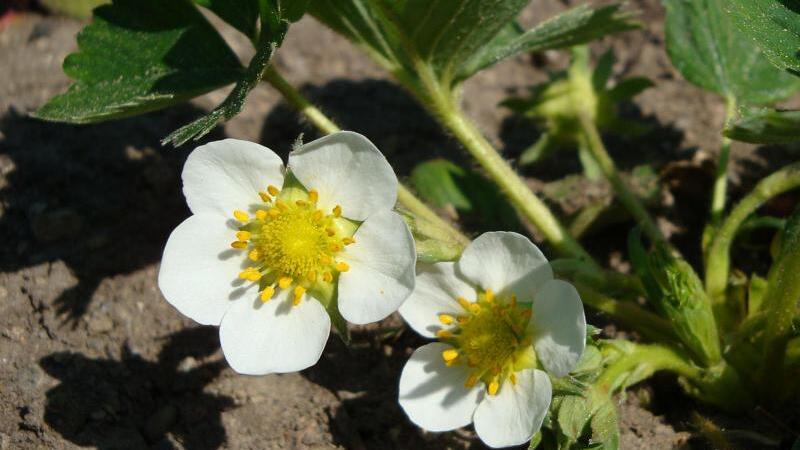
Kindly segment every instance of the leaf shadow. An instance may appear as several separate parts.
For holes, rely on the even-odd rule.
[[[222,447],[226,441],[226,432],[221,420],[222,412],[235,406],[232,398],[203,391],[204,387],[214,380],[227,365],[220,359],[200,363],[195,360],[210,356],[219,347],[216,329],[210,326],[186,329],[169,335],[155,362],[148,361],[130,350],[127,345],[123,346],[121,359],[93,358],[75,352],[56,352],[42,358],[39,364],[49,375],[59,380],[59,384],[46,391],[44,421],[65,438],[76,445],[96,447],[101,450],[146,448],[155,444],[160,448],[178,448],[166,437],[168,433],[188,448],[213,450]]]
[[[180,189],[180,171],[190,148],[163,152],[158,141],[178,124],[198,115],[200,110],[188,104],[167,110],[109,123],[81,126],[44,122],[28,118],[12,111],[0,119],[0,168],[4,175],[0,182],[0,241],[11,244],[0,247],[0,271],[13,272],[44,263],[63,261],[77,280],[76,285],[65,290],[55,299],[54,307],[65,322],[74,328],[90,306],[95,291],[106,278],[135,271],[159,261],[169,232],[189,213]],[[221,130],[216,130],[209,139],[222,139]]]

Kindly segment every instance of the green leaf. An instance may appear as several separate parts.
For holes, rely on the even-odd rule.
[[[197,4],[206,8],[212,11],[223,20],[253,40],[257,35],[257,22],[259,15],[259,9],[258,0],[194,0]]]
[[[78,34],[78,52],[68,56],[64,62],[64,72],[76,81],[66,92],[55,97],[35,112],[33,116],[46,120],[80,123],[90,123],[144,113],[178,103],[236,81],[242,72],[241,64],[222,38],[189,0],[164,1],[160,0],[117,0],[111,5],[101,6],[95,10],[94,21]]]
[[[307,10],[310,0],[282,0],[281,5],[281,14],[283,18],[293,23],[301,19]]]
[[[493,229],[519,229],[520,225],[514,209],[493,183],[481,175],[463,168],[443,159],[436,159],[419,164],[412,171],[410,178],[411,183],[422,198],[440,208],[450,207],[456,209],[460,213],[470,215],[480,221],[484,228]]]
[[[591,419],[590,405],[587,399],[581,396],[566,396],[563,400],[558,410],[557,421],[560,430],[570,441],[575,442],[580,438]]]
[[[800,140],[800,111],[796,110],[779,111],[771,109],[763,108],[762,109],[750,110],[745,111],[739,119],[727,124],[724,133],[727,137],[735,140],[753,143],[772,144],[779,144],[792,142]]]
[[[598,449],[609,450],[619,450],[620,441],[618,419],[617,413],[611,398],[608,398],[596,411],[593,416],[590,424],[592,435],[592,441],[603,444]]]
[[[418,77],[417,63],[424,63],[443,85],[454,86],[472,75],[504,58],[522,52],[566,47],[591,40],[609,33],[630,29],[634,26],[628,14],[619,12],[619,5],[593,9],[583,6],[564,13],[527,32],[514,23],[514,19],[530,0],[463,0],[433,1],[428,0],[380,1],[356,0],[317,0],[309,4],[309,12],[320,20],[364,49],[384,67],[412,86]]]
[[[654,86],[654,83],[649,79],[645,77],[632,77],[618,82],[615,86],[608,90],[607,96],[611,102],[616,103],[630,99],[647,89]]]
[[[744,34],[754,40],[763,50],[766,57],[775,65],[780,68],[800,76],[800,8],[795,0],[727,0],[726,4],[728,13],[735,23]]]
[[[545,21],[530,30],[523,32],[520,27],[508,25],[492,40],[461,67],[458,77],[459,81],[465,79],[505,58],[524,52],[542,51],[548,49],[565,48],[589,42],[606,35],[638,28],[639,24],[632,20],[633,15],[620,9],[621,5],[614,4],[594,9],[587,5],[578,6]]]
[[[663,0],[667,10],[666,27],[667,48],[672,62],[687,80],[705,89],[715,92],[724,97],[736,99],[740,103],[768,104],[788,97],[800,87],[800,81],[775,68],[763,54],[760,48],[737,29],[729,15],[722,9],[731,2],[727,0]]]
[[[535,450],[539,445],[542,441],[542,431],[538,431],[532,438],[529,444],[528,449],[531,450]]]
[[[162,140],[162,145],[169,143],[177,147],[191,140],[198,140],[207,134],[219,123],[235,116],[242,110],[249,92],[260,82],[264,72],[268,66],[274,53],[283,40],[288,29],[289,22],[278,18],[277,14],[273,14],[273,18],[270,22],[276,24],[273,28],[265,30],[262,26],[261,36],[256,53],[251,60],[244,75],[237,81],[236,85],[223,102],[206,115],[178,129]],[[267,22],[262,19],[262,24]]]

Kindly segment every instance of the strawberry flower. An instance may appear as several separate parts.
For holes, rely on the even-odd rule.
[[[241,374],[289,373],[309,367],[317,362],[329,335],[332,313],[358,325],[381,320],[397,309],[413,290],[415,257],[413,238],[400,216],[392,211],[399,183],[391,167],[375,146],[359,133],[338,132],[300,147],[290,153],[286,170],[279,156],[266,147],[250,142],[228,139],[200,146],[189,155],[183,170],[183,191],[192,214],[172,232],[165,247],[158,283],[163,295],[178,311],[202,324],[219,326],[221,347],[230,366]]]
[[[514,446],[529,441],[539,429],[548,410],[552,395],[550,376],[559,377],[566,375],[575,367],[585,348],[586,324],[582,303],[575,288],[569,283],[553,279],[552,270],[540,250],[525,237],[512,232],[492,232],[481,235],[468,246],[457,263],[443,262],[419,269],[415,291],[399,310],[404,319],[421,335],[439,340],[416,349],[403,369],[399,389],[399,402],[411,420],[428,431],[447,431],[473,423],[478,436],[490,447]]]

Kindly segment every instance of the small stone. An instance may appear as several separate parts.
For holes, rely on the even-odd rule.
[[[104,316],[95,316],[89,319],[88,327],[91,332],[96,333],[105,333],[113,329],[114,325],[113,321],[107,316],[103,315]]]
[[[62,208],[50,211],[44,211],[33,215],[31,225],[34,236],[41,242],[52,242],[76,237],[79,233],[83,225],[83,221],[80,215],[74,210],[67,208]]]
[[[198,367],[201,364],[194,357],[188,356],[181,361],[177,367],[178,371],[183,372],[188,372]]]

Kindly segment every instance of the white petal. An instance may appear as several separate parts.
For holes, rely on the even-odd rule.
[[[538,358],[548,372],[557,377],[565,376],[575,367],[585,348],[586,332],[586,322],[582,302],[576,289],[569,283],[559,280],[551,280],[544,285],[537,294],[533,303],[533,312],[531,322],[534,334],[534,346]]]
[[[173,230],[165,247],[159,273],[158,284],[166,300],[183,314],[202,324],[209,325],[219,325],[223,315],[234,299],[236,290],[242,288],[238,275],[245,260],[245,253],[231,248],[230,243],[235,240],[235,230],[228,226],[228,219],[218,214],[201,214],[190,216]]]
[[[534,369],[526,369],[516,373],[517,383],[504,382],[496,396],[487,395],[478,406],[474,415],[474,423],[476,432],[483,442],[489,446],[494,448],[518,445],[528,442],[540,428],[551,402],[552,390],[551,384],[547,374],[540,370]]]
[[[419,264],[417,268],[417,274],[414,291],[400,307],[399,312],[405,321],[416,331],[424,337],[435,337],[436,331],[440,329],[441,325],[438,319],[439,314],[449,314],[454,315],[463,313],[463,310],[456,300],[459,296],[471,301],[475,299],[476,294],[475,289],[468,284],[455,273],[455,264],[451,262],[444,262],[433,264]]]
[[[399,403],[413,423],[427,430],[436,432],[455,429],[469,424],[472,420],[473,413],[484,391],[482,385],[471,388],[464,387],[464,383],[469,374],[466,366],[460,365],[446,366],[442,357],[442,352],[451,346],[441,343],[431,343],[417,349],[406,364],[401,374],[399,389]]]
[[[268,185],[280,187],[283,183],[283,162],[272,150],[255,143],[232,139],[226,139],[206,144],[195,149],[188,157],[183,170],[183,191],[190,209],[195,214],[206,212],[222,214],[229,218],[234,209],[248,210],[262,202],[257,192],[265,190]]]
[[[343,317],[351,323],[363,324],[381,320],[396,310],[408,297],[414,289],[416,254],[413,238],[407,226],[399,215],[389,210],[385,210],[372,215],[359,227],[354,236],[355,243],[347,247],[338,259],[349,263],[350,270],[340,275],[338,286],[338,305]]]
[[[398,183],[395,173],[381,152],[364,136],[351,132],[338,132],[316,140],[303,146],[289,155],[289,168],[298,180],[308,189],[316,189],[319,194],[318,206],[322,209],[328,211],[338,204],[342,207],[343,215],[348,218],[361,221],[376,211],[391,209],[396,202]]]
[[[516,294],[523,301],[530,301],[541,286],[553,277],[552,270],[544,255],[529,239],[517,233],[509,232],[488,232],[479,236],[464,250],[457,267],[461,274],[469,280],[474,282],[484,289],[490,289],[499,294]]]
[[[226,359],[232,368],[239,373],[249,375],[261,375],[271,373],[283,373],[299,371],[314,365],[319,359],[329,335],[330,329],[330,319],[323,306],[317,301],[307,296],[303,298],[299,305],[293,306],[290,296],[291,289],[281,291],[266,303],[262,303],[259,299],[244,299],[233,304],[223,318],[220,328],[220,343]]]

